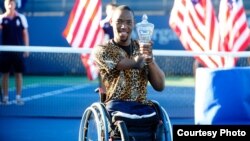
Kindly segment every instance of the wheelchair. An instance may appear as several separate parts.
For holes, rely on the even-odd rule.
[[[105,94],[101,94],[99,91],[100,98],[100,102],[95,102],[86,109],[83,114],[81,119],[79,131],[78,141],[173,141],[172,131],[172,127],[169,116],[162,106],[161,107],[157,101],[152,100],[154,107],[158,114],[159,120],[159,124],[154,125],[142,124],[141,123],[132,125],[133,126],[126,124],[129,122],[122,120],[118,120],[114,122],[111,116],[107,110],[104,103],[103,104]]]

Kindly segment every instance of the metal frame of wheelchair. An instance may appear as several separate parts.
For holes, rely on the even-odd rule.
[[[105,107],[105,105],[101,102],[95,102],[84,111],[80,124],[78,141],[136,141],[134,140],[130,140],[128,128],[127,130],[126,125],[123,121],[119,121],[117,125],[111,122],[111,118]],[[162,106],[161,107],[157,101],[153,101],[154,104],[157,108],[161,118],[163,124],[163,128],[160,141],[171,141],[173,140],[172,131],[172,127],[169,116]],[[120,133],[119,138],[110,138],[111,136],[111,129],[115,129],[110,127],[111,126],[112,126],[119,130]],[[155,134],[157,134],[156,131]],[[157,141],[159,140],[154,140]]]

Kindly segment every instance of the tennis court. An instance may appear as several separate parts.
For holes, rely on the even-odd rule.
[[[59,140],[61,141],[78,140],[78,131],[82,114],[85,109],[91,104],[99,100],[99,95],[93,91],[98,85],[97,81],[89,81],[85,78],[81,76],[75,77],[70,77],[56,76],[52,77],[48,76],[39,77],[27,76],[24,79],[25,84],[23,88],[23,98],[26,103],[22,106],[16,105],[14,100],[15,92],[14,88],[10,88],[10,105],[0,105],[0,120],[1,130],[0,135],[1,141],[31,141],[38,140],[36,141]],[[175,80],[176,81],[187,83],[180,78],[171,78],[171,76],[167,82],[168,85],[163,92],[160,93],[155,91],[148,85],[148,98],[156,100],[166,109],[172,121],[172,124],[193,124],[194,114],[194,86],[173,86]]]

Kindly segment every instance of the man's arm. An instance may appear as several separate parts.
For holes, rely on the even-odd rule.
[[[162,71],[154,60],[152,60],[152,62],[148,64],[149,72],[148,76],[149,81],[154,89],[158,91],[162,91],[165,87],[165,75],[163,71]]]
[[[23,32],[23,36],[24,44],[25,46],[29,46],[29,36],[28,29],[24,29]]]
[[[116,67],[118,70],[133,69],[140,69],[144,67],[145,63],[145,58],[142,56],[136,56],[136,57],[132,59],[128,58],[122,58],[119,62]]]
[[[147,63],[149,71],[148,78],[149,81],[153,88],[158,91],[162,91],[165,87],[165,75],[164,73],[157,64],[154,59],[152,50],[153,42],[149,42],[151,43],[144,43],[140,44],[140,52],[145,58],[145,62]]]
[[[27,48],[29,45],[29,36],[28,29],[24,29],[23,32],[23,38],[24,44]],[[28,57],[29,56],[29,52],[25,52],[24,55],[24,57]]]
[[[165,76],[164,72],[160,69],[156,62],[152,59],[150,63],[147,64],[149,69],[148,79],[153,88],[158,91],[162,91],[165,87]],[[126,58],[120,59],[122,60],[118,63],[116,68],[119,70],[130,69],[140,69],[144,67],[145,63],[146,62],[144,57],[138,57],[138,58],[133,60],[133,59]]]

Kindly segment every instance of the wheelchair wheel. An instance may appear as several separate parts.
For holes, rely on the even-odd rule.
[[[163,125],[162,123],[161,127],[157,127],[159,128],[158,134],[157,132],[157,136],[158,136],[156,140],[159,141],[173,141],[172,129],[172,125],[170,121],[170,119],[165,109],[161,106],[159,104],[157,101],[152,101],[158,110],[159,113],[162,120]]]
[[[170,121],[170,119],[166,111],[161,107],[162,109],[163,115],[164,119],[163,117],[164,132],[165,137],[164,141],[173,141],[172,129],[172,125]]]
[[[84,111],[81,121],[80,125],[78,141],[108,141],[109,136],[108,133],[108,123],[106,113],[102,104],[98,103],[94,103]]]

